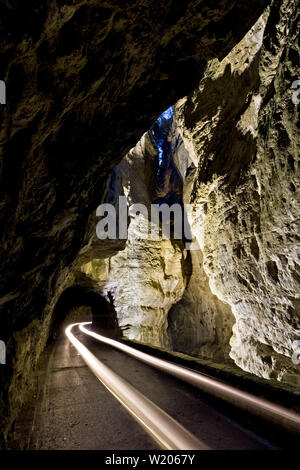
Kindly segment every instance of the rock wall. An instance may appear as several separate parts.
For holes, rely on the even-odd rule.
[[[95,259],[81,266],[81,271],[90,279],[94,280],[96,289],[100,290],[105,296],[112,296],[124,336],[150,344],[221,361],[229,358],[229,345],[234,319],[230,307],[221,301],[211,292],[208,279],[203,267],[203,257],[199,247],[193,251],[186,250],[184,242],[180,240],[161,238],[154,240],[149,238],[151,203],[165,203],[172,204],[189,198],[195,168],[179,134],[175,120],[160,118],[160,132],[156,123],[113,171],[105,200],[111,200],[117,207],[119,195],[126,195],[128,207],[135,203],[144,204],[148,211],[146,216],[141,212],[138,216],[129,211],[128,239],[121,251],[118,240],[99,241],[94,235],[90,238],[86,248],[82,250],[87,258],[94,255]],[[104,247],[114,247],[115,254],[108,250],[103,260]],[[91,225],[95,233],[96,222],[92,218]],[[159,158],[160,144],[165,150]]]
[[[186,255],[188,259],[190,273],[188,281],[181,300],[170,309],[168,316],[168,325],[169,347],[174,350],[217,361],[228,361],[230,348],[229,342],[232,335],[232,330],[234,319],[230,306],[220,300],[212,293],[203,264],[203,255],[196,238],[191,232],[191,238],[195,238]],[[184,143],[178,131],[178,121],[174,119],[171,135],[173,144],[172,152],[175,164],[183,178],[182,199],[185,205],[190,204],[191,193],[196,175],[196,160],[191,146],[192,141],[185,139]],[[189,221],[193,233],[194,218]],[[185,211],[189,219],[189,210]]]
[[[223,58],[251,26],[263,8],[265,0],[243,1],[170,1],[163,2],[139,0],[121,3],[114,0],[103,3],[93,0],[42,2],[35,0],[29,2],[4,0],[0,7],[1,78],[7,84],[7,106],[0,106],[0,181],[0,273],[1,339],[7,343],[8,362],[11,368],[1,390],[1,414],[11,416],[3,425],[3,430],[11,422],[30,385],[30,374],[46,341],[52,310],[63,288],[71,282],[73,264],[82,246],[88,218],[101,201],[109,172],[124,156],[162,111],[191,90],[202,74],[207,61],[214,57]],[[12,406],[7,410],[7,391]],[[243,15],[244,22],[237,21]]]
[[[187,280],[187,254],[184,250],[182,241],[163,238],[161,234],[157,240],[149,238],[150,225],[151,205],[155,198],[158,167],[158,157],[157,150],[151,131],[148,131],[115,169],[111,177],[111,192],[115,193],[114,204],[118,205],[118,195],[125,194],[129,211],[128,238],[123,249],[118,252],[118,242],[116,241],[116,251],[114,255],[104,259],[96,259],[81,266],[81,271],[94,280],[102,293],[113,298],[114,306],[118,315],[119,324],[125,336],[157,346],[169,347],[167,330],[168,324],[168,312],[172,305],[176,303],[181,299]],[[147,214],[142,212],[136,213],[132,210],[134,204],[143,204],[147,209]],[[97,246],[103,246],[108,242],[94,239],[92,251],[88,254],[97,252]],[[110,245],[114,242],[108,241]]]
[[[198,249],[188,252],[181,243],[168,240],[156,242],[141,239],[141,234],[148,230],[148,219],[141,215],[130,219],[128,240],[124,249],[104,262],[106,272],[100,284],[104,292],[113,294],[121,325],[128,336],[139,340],[220,361],[232,360],[241,368],[259,376],[299,384],[299,368],[292,360],[296,341],[300,339],[299,236],[299,176],[297,147],[299,140],[299,117],[297,105],[292,101],[292,82],[297,79],[299,56],[296,27],[298,11],[296,2],[282,2],[274,1],[247,34],[222,61],[215,59],[209,63],[197,88],[193,93],[177,103],[174,122],[168,137],[174,163],[182,179],[182,200],[193,208],[189,218],[192,233],[198,243]],[[154,177],[157,170],[151,133],[147,133],[119,166],[117,177],[129,204],[141,202],[149,206],[153,199]],[[157,173],[156,200],[162,201],[170,181],[170,160],[162,173]],[[85,269],[90,275],[104,263],[100,261],[94,270],[90,262]]]
[[[234,334],[231,340],[230,356],[238,366],[260,376],[299,384],[299,368],[291,360],[294,350],[294,341],[300,339],[300,315],[299,204],[299,108],[292,101],[292,82],[298,78],[299,56],[297,20],[299,14],[297,1],[274,1],[250,32],[221,62],[214,60],[209,64],[197,89],[176,107],[177,123],[196,168],[189,200],[194,209],[190,222],[203,254],[204,269],[212,292],[221,300],[231,306],[235,319]]]
[[[175,351],[179,351],[206,359],[211,359],[217,362],[225,362],[229,361],[230,344],[229,344],[232,333],[232,329],[234,322],[234,317],[229,306],[220,300],[211,291],[208,277],[205,272],[203,266],[203,258],[201,250],[189,251],[191,275],[189,281],[180,301],[171,308],[168,315],[168,332],[170,340],[170,348]]]

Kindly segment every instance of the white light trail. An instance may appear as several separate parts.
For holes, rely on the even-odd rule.
[[[249,412],[271,421],[293,432],[300,433],[300,414],[264,399],[238,389],[202,374],[189,369],[155,357],[130,347],[112,339],[96,333],[85,328],[85,325],[91,324],[91,322],[83,322],[79,327],[82,332],[98,340],[124,352],[129,355],[179,379],[183,380],[200,389],[206,392],[224,400]]]
[[[176,421],[156,405],[139,392],[127,382],[116,374],[95,357],[74,335],[71,330],[76,326],[80,325],[78,322],[67,327],[65,331],[67,336],[70,341],[80,354],[86,363],[96,376],[113,395],[159,444],[163,449],[170,450],[208,450],[209,448],[204,443],[200,441]]]

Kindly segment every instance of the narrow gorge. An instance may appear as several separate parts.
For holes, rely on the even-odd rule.
[[[213,369],[297,395],[300,389],[299,110],[299,8],[297,0],[245,1],[155,1],[98,2],[93,0],[43,2],[31,1],[27,9],[21,1],[1,1],[1,76],[6,84],[7,103],[0,107],[1,131],[0,193],[1,243],[0,339],[6,347],[6,359],[0,367],[1,444],[6,448],[25,404],[35,389],[41,359],[70,322],[99,320],[100,331],[129,344],[138,345],[178,359],[193,361]],[[97,208],[105,203],[116,209],[117,233],[120,229],[120,199],[127,209],[125,237],[98,238],[97,225],[101,220]],[[181,209],[185,235],[176,237],[176,222],[171,217],[169,237],[158,222],[158,239],[150,238],[152,206]]]

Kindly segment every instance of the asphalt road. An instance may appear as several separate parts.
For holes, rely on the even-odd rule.
[[[85,449],[126,450],[159,449],[158,445],[128,413],[114,397],[99,381],[84,363],[80,355],[64,335],[53,344],[44,360],[45,371],[40,374],[39,385],[36,394],[24,408],[21,418],[16,422],[14,438],[11,443],[11,448],[44,449]],[[74,332],[76,336],[98,359],[142,393],[171,416],[211,449],[242,450],[276,449],[281,447],[280,442],[267,432],[246,425],[248,421],[232,415],[232,409],[222,405],[219,401],[208,397],[192,387],[125,354],[86,336],[76,328]]]

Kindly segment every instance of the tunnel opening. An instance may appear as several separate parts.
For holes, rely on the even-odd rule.
[[[102,295],[88,288],[77,285],[68,288],[63,292],[58,300],[53,312],[48,342],[52,342],[63,333],[66,326],[71,323],[87,321],[92,321],[92,329],[107,336],[115,338],[121,336],[118,324],[117,314],[113,304],[112,298],[107,299]]]

